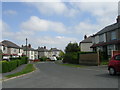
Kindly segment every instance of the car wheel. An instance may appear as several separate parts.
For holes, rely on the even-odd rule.
[[[109,73],[111,75],[115,75],[116,73],[115,69],[111,67],[110,66]]]

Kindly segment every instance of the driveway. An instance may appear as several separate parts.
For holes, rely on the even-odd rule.
[[[101,66],[103,67],[92,66],[94,67],[88,67],[80,68],[65,66],[59,65],[52,62],[43,62],[41,63],[37,63],[36,66],[38,69],[33,73],[23,77],[17,78],[12,80],[4,81],[3,84],[3,88],[118,88],[118,76],[110,76],[107,71],[107,67]]]

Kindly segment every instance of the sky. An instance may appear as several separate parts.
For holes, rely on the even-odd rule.
[[[2,40],[9,40],[19,45],[19,46],[24,45],[25,45],[25,39],[28,38],[28,43],[30,43],[31,44],[33,48],[38,48],[38,46],[43,47],[41,46],[45,46],[49,49],[50,48],[56,48],[64,50],[64,49],[69,42],[76,42],[78,43],[84,39],[84,35],[85,35],[89,36],[94,34],[110,24],[116,23],[116,19],[118,15],[118,2],[93,2],[95,1],[89,2],[81,2],[83,1],[75,2],[65,2],[61,1],[55,2],[34,2],[34,0],[31,1],[33,2],[24,2],[26,1],[20,2],[2,2],[0,5],[2,8],[1,13],[2,11],[2,17],[0,20],[0,27],[2,27]]]

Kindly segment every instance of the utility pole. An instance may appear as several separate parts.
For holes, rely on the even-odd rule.
[[[26,39],[26,58],[27,56],[27,37]]]

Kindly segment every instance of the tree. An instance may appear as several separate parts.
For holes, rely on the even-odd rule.
[[[71,52],[76,52],[80,51],[80,48],[77,43],[70,43],[66,46],[65,51],[66,53]]]
[[[65,54],[63,59],[63,63],[67,63],[78,64],[79,62],[78,57],[78,53],[80,50],[80,49],[77,43],[70,43],[66,46],[65,50]]]

